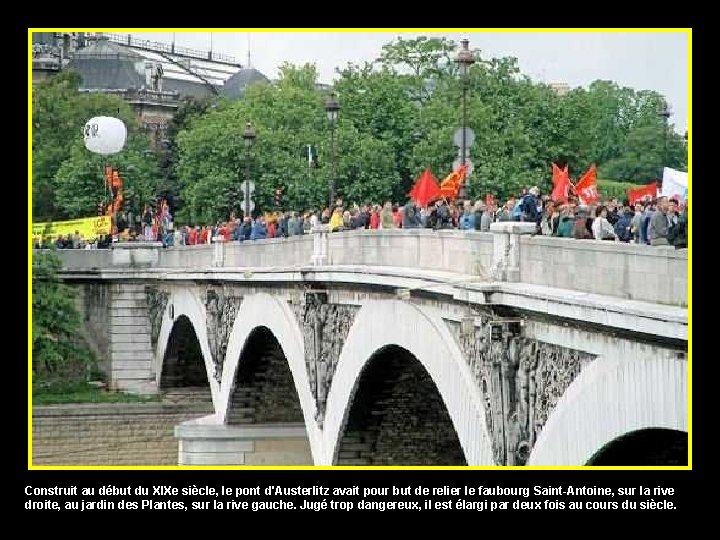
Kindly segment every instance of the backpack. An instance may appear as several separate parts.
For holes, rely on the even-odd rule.
[[[618,236],[619,240],[625,242],[630,242],[632,239],[632,235],[630,231],[630,226],[631,220],[623,216],[616,223],[614,227],[615,232]]]
[[[534,196],[530,194],[531,195],[525,195],[522,200],[521,209],[524,220],[527,221],[533,222],[537,221],[538,215],[537,206],[537,202]]]

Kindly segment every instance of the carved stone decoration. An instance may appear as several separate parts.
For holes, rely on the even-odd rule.
[[[468,332],[462,332],[460,323],[446,322],[455,337],[485,400],[486,425],[492,440],[492,446],[495,462],[500,465],[524,465],[540,432],[559,399],[584,367],[594,360],[595,356],[587,353],[522,337],[520,325],[516,322],[496,321],[490,320]]]
[[[214,365],[214,377],[217,382],[221,382],[223,367],[229,339],[236,316],[242,302],[242,296],[233,295],[229,290],[223,288],[219,289],[208,289],[206,295],[207,332],[209,345]]]
[[[151,343],[154,351],[156,348],[158,339],[162,324],[162,320],[169,298],[169,293],[154,286],[146,286],[145,289],[148,312],[151,328]]]
[[[328,304],[327,294],[322,292],[306,292],[301,303],[293,306],[293,310],[303,328],[305,348],[305,361],[311,390],[316,403],[316,415],[315,419],[322,430],[324,419],[326,401],[340,354],[359,307],[355,306]]]

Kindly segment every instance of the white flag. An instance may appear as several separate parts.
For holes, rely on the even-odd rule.
[[[686,201],[688,196],[688,173],[665,167],[663,171],[663,178],[660,196],[676,198],[680,201]]]

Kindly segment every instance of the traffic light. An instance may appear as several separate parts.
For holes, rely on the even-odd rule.
[[[275,205],[278,207],[282,207],[283,199],[283,188],[279,188],[275,190]]]
[[[99,216],[103,216],[105,213],[105,208],[103,202],[99,202],[97,205],[97,215]]]

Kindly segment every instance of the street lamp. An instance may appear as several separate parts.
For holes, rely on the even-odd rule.
[[[461,42],[461,48],[455,60],[459,67],[460,76],[462,81],[462,127],[461,166],[466,165],[466,134],[467,118],[466,99],[468,84],[468,76],[471,65],[475,63],[475,59],[473,54],[469,49],[469,40],[464,38]],[[464,177],[460,188],[459,193],[459,197],[462,201],[466,196],[466,181]],[[466,172],[465,177],[468,177]]]
[[[667,143],[668,129],[668,122],[671,115],[671,111],[666,101],[663,99],[659,106],[657,114],[663,119],[663,163],[660,170],[660,177],[662,180],[663,172],[663,167],[668,165]]]
[[[243,133],[243,137],[246,149],[246,169],[245,174],[244,197],[244,201],[243,218],[249,217],[251,212],[250,207],[250,149],[256,137],[256,133],[250,122],[248,122]]]
[[[325,108],[330,125],[331,135],[331,173],[329,181],[329,188],[330,192],[329,197],[329,208],[332,210],[336,195],[335,176],[335,139],[334,134],[337,121],[338,113],[340,106],[336,98],[336,94],[332,92],[326,101]]]

